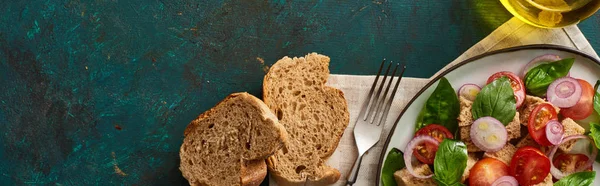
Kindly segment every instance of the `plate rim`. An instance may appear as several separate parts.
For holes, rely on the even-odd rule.
[[[377,171],[377,177],[375,178],[376,186],[380,186],[381,180],[381,172],[383,165],[383,161],[389,145],[392,135],[395,130],[400,119],[413,102],[419,97],[430,87],[442,77],[451,72],[464,65],[485,57],[503,53],[516,52],[514,51],[537,49],[549,49],[563,51],[573,53],[584,57],[589,59],[595,63],[600,66],[600,60],[580,50],[573,48],[560,45],[548,44],[533,44],[529,45],[525,45],[501,49],[483,53],[467,59],[460,62],[455,65],[448,68],[435,77],[430,79],[428,83],[421,88],[411,99],[402,110],[398,116],[388,134],[379,158],[378,166]]]

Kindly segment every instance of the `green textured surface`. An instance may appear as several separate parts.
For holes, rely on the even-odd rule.
[[[313,51],[331,56],[331,72],[341,74],[373,74],[382,58],[407,63],[408,69],[405,75],[415,77],[429,77],[511,17],[498,2],[490,0],[443,1],[402,0],[390,2],[366,1],[215,1],[205,2],[188,0],[178,1],[156,0],[43,0],[26,1],[5,1],[0,4],[0,132],[0,184],[85,185],[132,184],[147,185],[187,184],[178,169],[178,152],[185,126],[193,119],[232,92],[245,91],[260,96],[264,68],[284,56],[300,56]],[[596,16],[579,25],[594,47],[600,47],[600,19]],[[116,166],[125,174],[116,174]]]

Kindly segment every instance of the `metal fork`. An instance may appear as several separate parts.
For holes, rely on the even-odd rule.
[[[386,83],[392,62],[389,63],[382,81],[377,85],[384,65],[386,61],[385,58],[382,62],[377,75],[370,90],[367,98],[364,102],[355,125],[354,132],[355,141],[358,149],[358,157],[349,176],[346,184],[349,186],[353,185],[356,181],[359,169],[364,153],[376,144],[379,140],[385,122],[393,100],[406,67],[407,66],[403,65],[390,96],[384,104],[397,70],[400,64],[396,64],[391,76],[387,82],[387,85],[382,95],[381,93]],[[376,87],[378,87],[377,91],[375,92]],[[381,110],[384,105],[385,107]]]

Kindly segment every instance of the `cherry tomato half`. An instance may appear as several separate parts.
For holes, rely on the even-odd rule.
[[[468,181],[469,179],[469,185],[484,186],[490,186],[494,181],[503,176],[509,175],[509,167],[504,163],[496,159],[492,158],[484,158],[484,159],[477,161],[475,165],[470,169],[469,176]]]
[[[546,178],[550,171],[550,161],[547,156],[543,154],[540,150],[530,146],[526,146],[518,149],[513,156],[509,169],[509,174],[517,179],[520,185],[528,186],[540,183]]]
[[[523,81],[515,74],[511,72],[507,71],[502,71],[494,74],[488,78],[487,83],[488,84],[501,77],[505,77],[509,78],[515,97],[516,103],[516,107],[518,108],[523,104],[525,97],[525,88]]]
[[[436,124],[430,124],[428,125],[427,125],[416,132],[415,136],[424,135],[428,135],[434,138],[439,142],[441,143],[445,138],[453,139],[453,135],[452,134],[446,127]]]
[[[592,86],[591,84],[586,81],[581,79],[577,79],[580,84],[582,88],[582,95],[581,97],[575,106],[568,108],[563,108],[560,113],[564,116],[576,120],[581,120],[586,118],[592,114],[593,112],[593,98],[595,91]]]
[[[532,138],[539,144],[543,146],[548,146],[552,145],[548,140],[546,136],[545,128],[548,121],[553,120],[558,120],[557,113],[553,106],[548,103],[539,103],[533,110],[530,114],[528,121],[528,131]]]
[[[433,164],[436,152],[438,147],[434,144],[425,142],[417,145],[413,151],[413,155],[421,162],[427,164]],[[426,135],[430,136],[434,138],[439,142],[442,142],[446,138],[453,139],[453,135],[443,126],[435,124],[429,124],[423,128],[419,129],[415,135],[415,136]]]
[[[562,172],[572,172],[576,169],[584,165],[589,159],[586,155],[582,154],[559,154],[553,161],[553,165],[557,168]],[[592,170],[592,166],[590,166],[587,170],[591,171]]]

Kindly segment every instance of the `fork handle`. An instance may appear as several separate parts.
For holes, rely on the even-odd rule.
[[[360,154],[357,158],[354,164],[349,177],[348,178],[346,185],[349,186],[351,186],[356,182],[358,173],[359,172],[359,168],[362,161],[363,154]]]

